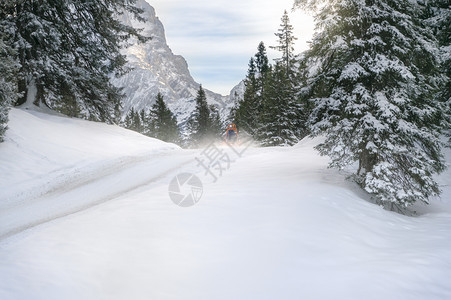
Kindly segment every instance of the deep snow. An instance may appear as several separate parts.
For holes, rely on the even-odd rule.
[[[410,217],[386,211],[367,201],[368,197],[345,178],[346,174],[326,168],[327,160],[312,149],[317,141],[308,139],[291,148],[249,148],[240,159],[226,147],[220,148],[230,154],[231,166],[215,184],[195,160],[203,150],[186,150],[113,126],[13,109],[6,141],[0,147],[0,299],[451,299],[451,171],[442,174],[438,179],[444,190],[442,200],[434,199],[429,207],[417,206],[418,216]],[[202,199],[194,207],[182,208],[172,203],[168,195],[168,184],[179,172],[194,172],[202,179],[204,187]]]

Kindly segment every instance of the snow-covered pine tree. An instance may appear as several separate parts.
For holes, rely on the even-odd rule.
[[[68,101],[80,109],[80,114],[89,119],[104,121],[116,121],[111,118],[121,96],[120,91],[109,82],[109,77],[112,73],[117,75],[124,74],[125,57],[120,54],[120,44],[132,35],[144,40],[137,30],[124,25],[117,20],[116,16],[126,11],[132,12],[141,21],[140,10],[133,6],[136,0],[124,0],[74,1],[62,0],[22,1],[15,1],[14,5],[0,11],[0,19],[9,21],[15,34],[14,43],[17,49],[20,65],[18,87],[23,96],[14,104],[19,105],[25,102],[29,93],[36,91],[35,104],[43,104],[55,109],[63,108]]]
[[[447,107],[448,117],[448,124],[451,124],[451,47],[451,7],[448,0],[433,0],[426,2],[425,17],[425,22],[433,31],[438,41],[440,49],[440,57],[442,68],[442,83],[437,95],[438,101],[444,102]],[[451,126],[449,126],[448,135],[450,136],[449,145],[451,147]]]
[[[258,139],[263,146],[290,146],[295,144],[299,140],[296,134],[299,126],[300,113],[299,109],[300,107],[296,101],[296,91],[288,73],[287,75],[286,67],[282,62],[278,62],[268,77],[263,98],[264,98],[262,114],[261,118],[263,126],[259,131]]]
[[[7,128],[8,115],[11,104],[18,100],[19,95],[17,88],[17,74],[19,66],[18,62],[16,59],[16,52],[12,45],[14,33],[12,24],[6,19],[0,19],[0,142],[2,142]],[[0,4],[0,11],[5,10],[14,5],[14,1],[2,1]]]
[[[295,61],[294,56],[295,58],[294,49],[294,42],[298,39],[294,35],[293,31],[294,29],[290,22],[288,14],[286,10],[285,10],[283,15],[281,19],[281,23],[277,33],[275,33],[278,39],[278,46],[270,46],[270,48],[274,49],[282,53],[282,57],[275,60],[280,63],[285,67],[287,75],[292,77],[292,72],[294,72]]]
[[[312,67],[309,85],[313,95],[314,108],[310,119],[313,136],[323,135],[325,139],[317,148],[321,154],[331,156],[330,166],[342,168],[355,162],[359,163],[356,177],[365,190],[374,195],[382,203],[404,207],[417,201],[428,203],[428,199],[441,191],[433,178],[434,174],[442,171],[445,167],[441,150],[440,136],[444,125],[443,103],[434,99],[436,77],[438,64],[434,37],[420,22],[418,7],[412,1],[402,0],[391,1],[381,0],[296,0],[297,6],[316,10],[316,32],[309,53],[309,63]]]
[[[156,101],[152,107],[148,120],[148,135],[159,139],[167,142],[176,143],[180,143],[180,138],[179,129],[177,125],[177,121],[175,117],[171,111],[167,106],[162,95],[159,92],[156,97]]]

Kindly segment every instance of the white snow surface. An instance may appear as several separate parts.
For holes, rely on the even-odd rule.
[[[218,147],[231,157],[230,167],[214,183],[193,158],[202,156],[202,150],[187,150],[116,127],[31,111],[12,109],[6,140],[0,147],[0,299],[290,299],[451,299],[451,171],[437,177],[444,191],[441,199],[434,199],[431,205],[414,207],[418,216],[411,217],[387,211],[369,202],[367,195],[346,179],[346,174],[327,168],[327,158],[321,157],[312,148],[319,140],[305,139],[292,148],[236,148],[244,153],[240,158],[226,146]],[[168,183],[180,172],[195,172],[203,182],[203,197],[194,207],[182,208],[172,203],[168,195]]]

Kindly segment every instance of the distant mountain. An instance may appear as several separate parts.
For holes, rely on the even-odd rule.
[[[176,114],[178,122],[183,126],[191,115],[195,107],[195,98],[200,85],[192,77],[189,71],[187,62],[182,56],[173,54],[166,41],[164,27],[162,23],[156,15],[155,9],[143,0],[138,0],[136,6],[144,10],[143,16],[149,21],[145,23],[139,22],[132,18],[128,13],[121,16],[123,22],[138,28],[143,28],[142,35],[151,36],[152,40],[145,43],[139,43],[135,40],[129,41],[132,45],[124,50],[130,65],[134,70],[120,78],[114,78],[113,82],[116,86],[123,87],[126,97],[123,102],[124,113],[128,112],[132,107],[136,110],[148,108],[155,102],[155,98],[158,92],[162,94],[171,110]],[[224,96],[205,89],[208,102],[217,106],[223,117],[227,115],[234,103],[229,96]]]
[[[233,88],[232,89],[229,96],[228,97],[230,104],[233,105],[238,101],[241,99],[243,99],[245,91],[245,83],[243,79],[240,83]]]

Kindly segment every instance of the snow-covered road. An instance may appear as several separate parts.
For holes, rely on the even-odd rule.
[[[296,299],[451,299],[451,171],[438,178],[445,191],[442,200],[435,199],[429,207],[417,207],[418,217],[409,217],[386,211],[366,201],[368,197],[346,179],[346,174],[326,168],[326,159],[318,156],[312,148],[316,141],[307,139],[292,148],[250,148],[239,158],[230,151],[231,165],[215,183],[194,160],[203,150],[184,150],[113,127],[34,113],[13,110],[9,140],[0,147],[0,170],[3,175],[0,193],[0,231],[6,233],[0,243],[0,299]],[[168,183],[179,172],[194,172],[203,182],[203,197],[195,206],[185,208],[175,205],[168,197]],[[19,123],[28,128],[51,131],[41,146],[37,140],[26,146],[20,139],[31,140]],[[37,217],[41,218],[40,225],[18,232],[18,228]],[[59,131],[72,135],[55,138]],[[85,139],[89,139],[89,145],[76,146]],[[7,158],[4,154],[17,153],[17,158]],[[72,134],[84,127],[78,135]]]
[[[193,161],[192,153],[175,150],[163,153],[155,151],[145,155],[121,158],[115,161],[104,162],[100,165],[83,170],[79,169],[68,169],[54,182],[50,182],[39,190],[27,190],[21,191],[22,198],[9,196],[9,201],[0,204],[0,240],[9,236],[43,223],[81,211],[125,195],[130,192],[149,185],[174,173],[185,165]]]

